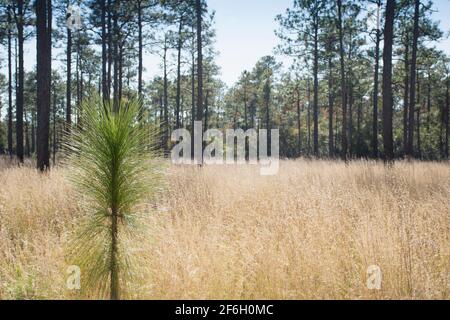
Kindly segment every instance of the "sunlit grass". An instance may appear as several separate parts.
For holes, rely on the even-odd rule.
[[[154,299],[203,298],[251,299],[255,298],[316,299],[322,298],[415,299],[449,298],[450,270],[450,218],[449,213],[450,167],[448,163],[398,162],[390,169],[381,163],[362,162],[302,161],[281,161],[279,174],[271,177],[260,176],[258,168],[247,166],[170,167],[167,179],[167,189],[140,208],[148,227],[148,235],[128,243],[141,259],[134,272],[139,276],[129,283],[129,297]],[[48,176],[38,175],[34,169],[14,168],[0,170],[0,298],[99,298],[99,294],[88,290],[79,293],[66,289],[68,259],[65,254],[70,235],[80,217],[85,214],[84,205],[72,196],[72,188],[66,178],[69,168],[54,169]],[[381,290],[370,290],[366,287],[367,267],[374,264],[380,266],[383,278]]]

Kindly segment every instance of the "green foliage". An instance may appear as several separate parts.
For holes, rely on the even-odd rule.
[[[80,204],[86,213],[81,219],[69,247],[68,256],[68,263],[81,267],[81,290],[105,298],[109,292],[111,298],[118,299],[126,288],[126,284],[133,278],[133,262],[136,257],[132,254],[134,246],[139,245],[138,237],[145,236],[145,224],[142,220],[142,207],[156,191],[159,184],[160,172],[154,145],[154,135],[148,133],[148,129],[139,122],[140,104],[138,100],[120,102],[119,111],[113,111],[113,104],[109,102],[102,102],[100,98],[94,97],[82,104],[82,128],[76,128],[72,131],[66,148],[68,152],[67,162],[71,166],[70,177],[76,188]]]

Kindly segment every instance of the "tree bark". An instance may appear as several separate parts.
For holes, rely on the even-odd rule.
[[[51,79],[51,19],[52,15],[51,10],[51,0],[36,0],[36,16],[37,38],[37,121],[37,167],[40,171],[44,171],[50,168],[49,155],[49,133],[50,111]]]
[[[101,3],[101,26],[102,40],[101,38],[102,46],[102,77],[101,81],[103,100],[109,100],[110,98],[110,94],[108,89],[107,80],[107,43],[106,20],[106,0],[102,0]]]
[[[413,31],[413,39],[412,50],[410,79],[410,83],[409,87],[410,91],[409,115],[408,136],[408,143],[407,147],[406,154],[409,158],[413,157],[414,133],[414,111],[416,104],[416,73],[417,53],[417,49],[419,33],[419,22],[420,4],[420,0],[415,0],[414,22]]]
[[[386,161],[392,161],[394,157],[393,146],[393,134],[392,127],[393,105],[392,82],[392,57],[393,35],[395,8],[396,5],[395,0],[387,0],[386,15],[385,24],[384,39],[383,62],[383,133],[384,157]]]
[[[23,124],[24,93],[24,0],[18,0],[17,5],[17,14],[15,18],[16,19],[17,31],[18,59],[18,67],[17,74],[18,79],[16,94],[16,154],[18,159],[20,163],[24,163],[24,147]]]
[[[12,137],[13,133],[12,128],[13,124],[12,93],[12,80],[13,82],[12,73],[12,38],[11,25],[12,21],[11,12],[11,8],[9,5],[7,9],[8,13],[8,70],[8,138],[7,136],[8,142],[8,151],[11,159],[13,155],[13,139]]]
[[[182,35],[183,19],[184,18],[180,17],[178,33],[177,55],[177,80],[176,95],[176,124],[175,129],[181,128],[180,127],[180,115],[181,93],[181,62],[182,40]]]
[[[318,75],[318,62],[319,58],[318,45],[318,28],[319,28],[317,18],[314,18],[317,20],[314,24],[314,53],[313,72],[314,82],[313,113],[313,127],[314,125],[313,134],[313,152],[315,157],[319,157],[318,133]]]
[[[72,65],[72,32],[70,28],[67,28],[67,46],[66,50],[67,60],[67,69],[66,92],[66,120],[67,130],[70,130],[71,125],[72,121],[72,108],[71,103],[72,93],[71,89],[72,83],[72,75],[71,71]]]
[[[347,101],[346,88],[345,69],[344,52],[343,37],[342,4],[342,0],[337,0],[338,17],[337,21],[339,34],[339,48],[340,62],[341,84],[341,88],[342,110],[342,133],[341,131],[342,139],[342,148],[341,152],[343,161],[347,161],[347,144],[348,146],[347,137]]]
[[[407,154],[408,136],[408,125],[409,103],[409,34],[406,30],[405,41],[404,66],[405,77],[404,80],[404,94],[403,101],[404,99],[403,116],[403,135],[404,153]]]
[[[378,105],[379,83],[379,69],[380,49],[381,35],[380,24],[380,20],[381,0],[377,4],[377,23],[376,36],[375,59],[374,81],[373,102],[372,137],[372,158],[378,158]]]
[[[328,82],[328,100],[329,112],[328,137],[329,157],[332,158],[334,157],[334,146],[333,127],[334,99],[333,86],[333,77],[332,72],[333,66],[331,54],[328,58],[328,67],[329,71]]]

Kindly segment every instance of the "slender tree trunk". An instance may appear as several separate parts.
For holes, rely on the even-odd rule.
[[[108,12],[107,13],[107,21],[108,33],[107,37],[108,47],[108,52],[107,79],[107,88],[108,96],[109,98],[111,94],[112,80],[112,75],[113,53],[113,32],[114,34],[112,23],[112,0],[108,0],[107,7]]]
[[[298,86],[298,84],[296,90],[297,95],[296,99],[297,115],[297,128],[298,132],[297,139],[297,145],[298,149],[297,154],[299,157],[301,154],[301,117],[300,98],[300,90]]]
[[[373,102],[372,137],[372,158],[378,158],[378,105],[379,83],[379,69],[380,51],[381,33],[380,26],[380,22],[381,0],[377,4],[377,23],[376,36],[375,59],[374,82],[373,98]]]
[[[307,82],[307,98],[308,102],[307,117],[307,127],[308,135],[307,144],[308,146],[307,155],[310,156],[311,150],[311,101],[310,97],[311,95],[310,80],[308,77]]]
[[[450,87],[450,77],[447,73],[446,88],[446,101],[443,120],[444,120],[445,131],[444,148],[444,155],[445,159],[449,159],[449,124],[450,94],[449,95]]]
[[[138,6],[138,61],[139,59],[138,66],[138,95],[140,99],[142,99],[143,85],[143,35],[142,28],[143,30],[142,21],[142,0],[138,0],[137,2]],[[142,117],[142,115],[139,116]]]
[[[318,108],[319,110],[318,103],[318,64],[319,57],[318,46],[318,22],[316,21],[314,25],[314,58],[313,67],[314,87],[313,110],[313,124],[314,128],[313,133],[313,152],[315,157],[319,156],[318,133]]]
[[[102,45],[102,73],[101,84],[102,90],[103,100],[109,100],[110,96],[107,83],[107,43],[106,20],[106,0],[101,0],[101,27],[102,39],[101,38]]]
[[[177,78],[176,99],[176,124],[175,129],[181,128],[180,127],[180,114],[181,92],[181,62],[182,40],[182,35],[183,19],[184,18],[180,17],[178,33],[177,55]]]
[[[348,113],[349,117],[348,118],[348,132],[349,146],[348,150],[349,156],[351,159],[353,156],[354,150],[354,146],[353,117],[354,94],[353,89],[353,85],[352,80],[349,80],[347,86],[348,84],[348,100],[349,104]],[[349,72],[350,76],[349,77],[353,76],[352,72]]]
[[[120,60],[119,53],[119,40],[120,42],[119,35],[120,33],[118,21],[118,11],[119,1],[115,0],[114,3],[113,13],[112,17],[113,21],[113,60],[114,68],[113,79],[114,97],[113,101],[114,109],[117,112],[119,108],[119,73],[120,63],[119,58]]]
[[[417,49],[419,33],[419,22],[420,4],[420,0],[415,0],[414,24],[413,29],[413,38],[412,51],[410,79],[410,101],[409,106],[410,110],[409,114],[408,137],[408,143],[407,147],[406,154],[409,158],[413,157],[414,133],[414,114],[416,95],[416,71],[417,53]]]
[[[54,87],[53,89],[53,106],[52,110],[53,124],[53,142],[52,140],[53,153],[52,157],[53,162],[53,166],[55,166],[56,162],[56,153],[57,149],[56,134],[56,123],[57,119],[56,118],[57,106],[57,102],[56,91]]]
[[[52,16],[51,9],[51,0],[36,0],[36,7],[37,45],[37,129],[37,167],[40,171],[44,171],[50,168],[49,153],[49,133],[50,111],[51,81],[51,20]]]
[[[332,74],[333,66],[331,54],[328,58],[328,67],[329,71],[328,82],[328,100],[329,110],[328,139],[329,153],[329,157],[332,158],[334,157],[333,128],[334,99],[333,86],[333,76]]]
[[[384,155],[386,161],[392,161],[394,157],[393,146],[393,131],[392,127],[393,107],[392,80],[392,53],[395,10],[396,5],[395,0],[387,0],[386,15],[384,37],[383,64],[383,133]]]
[[[203,104],[203,58],[202,49],[203,45],[202,36],[202,0],[196,0],[196,18],[197,40],[197,85],[198,83],[197,90],[197,121],[202,121],[204,115]],[[201,152],[200,159],[196,159],[201,165],[203,162],[203,157]],[[201,141],[203,141],[203,131],[201,134]]]
[[[71,88],[72,84],[72,75],[71,71],[72,65],[72,32],[69,27],[68,29],[67,27],[67,53],[66,51],[67,57],[67,69],[66,92],[66,118],[67,130],[70,130],[71,125],[72,121],[72,108],[71,104],[72,92]]]
[[[192,49],[191,76],[191,157],[193,160],[194,156],[194,124],[196,115],[195,104],[195,55],[194,48],[195,44],[195,40],[193,37],[192,42]]]
[[[403,99],[404,104],[403,111],[403,137],[404,153],[407,154],[408,136],[408,125],[409,103],[409,34],[406,30],[405,41],[404,66],[405,77],[404,80],[404,95]]]
[[[164,48],[163,61],[164,83],[163,88],[164,102],[163,117],[164,121],[163,130],[163,148],[166,155],[167,155],[168,149],[169,124],[168,115],[168,86],[167,63],[167,49],[168,51],[167,36],[165,39]]]
[[[12,129],[13,123],[13,111],[12,104],[13,106],[12,97],[12,80],[13,82],[12,73],[12,35],[11,28],[12,21],[11,12],[11,8],[12,7],[8,6],[8,51],[8,138],[8,151],[11,159],[13,155],[13,136],[12,138],[13,133]]]
[[[18,159],[21,164],[24,160],[24,151],[23,120],[24,98],[24,24],[23,20],[24,12],[24,0],[18,0],[17,5],[17,14],[16,18],[17,32],[18,56],[18,81],[16,95],[16,154]]]
[[[343,160],[347,161],[347,100],[346,90],[345,67],[344,53],[343,36],[343,32],[342,9],[342,0],[337,0],[338,17],[337,21],[339,34],[339,48],[340,62],[341,84],[341,88],[342,110],[342,133],[341,131],[342,139],[342,156]]]

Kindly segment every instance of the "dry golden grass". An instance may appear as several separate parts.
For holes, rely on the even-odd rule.
[[[299,161],[282,161],[279,174],[271,177],[260,176],[258,168],[249,166],[169,167],[167,189],[148,216],[151,239],[140,245],[145,264],[137,266],[143,279],[132,289],[134,298],[159,299],[258,299],[325,299],[450,299],[450,167],[448,163],[397,163],[390,169],[380,163],[362,162],[345,163],[321,161]],[[56,169],[47,175],[41,175],[31,168],[9,168],[3,163],[0,167],[0,299],[44,298],[49,299],[82,297],[66,289],[66,269],[69,262],[63,258],[68,236],[81,212],[66,181],[64,169]],[[367,267],[374,264],[380,266],[383,278],[381,290],[370,290],[366,288]]]

